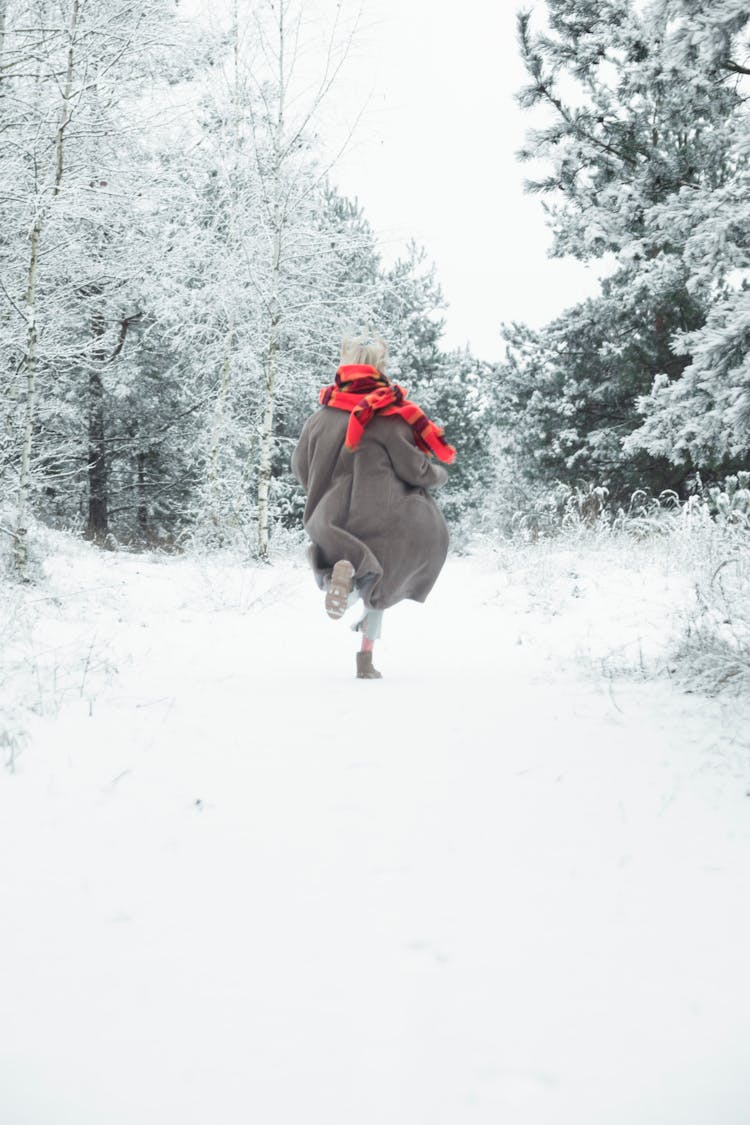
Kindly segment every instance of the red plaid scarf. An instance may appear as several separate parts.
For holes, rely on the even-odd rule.
[[[320,390],[320,400],[322,405],[348,411],[350,415],[345,441],[346,449],[353,450],[358,446],[365,428],[377,412],[386,416],[399,415],[411,426],[417,447],[429,455],[433,454],[443,463],[453,463],[456,453],[443,436],[444,431],[429,419],[417,405],[407,399],[405,390],[397,384],[391,384],[386,377],[374,367],[366,365],[344,365],[337,370],[335,383]]]

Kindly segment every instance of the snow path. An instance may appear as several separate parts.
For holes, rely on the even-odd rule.
[[[427,607],[405,605],[388,615],[375,659],[387,678],[374,684],[353,679],[355,641],[343,623],[329,623],[307,571],[289,564],[259,571],[83,555],[58,561],[58,584],[102,585],[82,611],[81,628],[105,640],[119,671],[90,703],[85,688],[54,722],[40,720],[14,774],[0,777],[1,1007],[5,1032],[0,1065],[1,1125],[496,1125],[746,1125],[750,1118],[750,940],[748,755],[726,706],[674,692],[668,683],[603,678],[579,666],[563,624],[524,605],[486,562],[451,560]],[[591,601],[579,635],[588,636],[598,612]]]

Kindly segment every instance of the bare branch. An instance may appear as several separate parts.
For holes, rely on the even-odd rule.
[[[750,68],[744,66],[731,60],[728,60],[722,64],[725,69],[735,74],[742,75],[750,75]]]

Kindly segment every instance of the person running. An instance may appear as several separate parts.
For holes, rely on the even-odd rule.
[[[443,485],[449,477],[445,468],[431,459],[450,465],[456,454],[439,428],[407,397],[404,389],[386,378],[387,346],[383,339],[360,336],[344,340],[334,383],[320,391],[321,408],[308,417],[292,457],[292,470],[308,496],[302,522],[311,542],[308,554],[318,586],[326,592],[325,607],[330,618],[338,619],[361,597],[365,612],[354,628],[362,633],[361,649],[356,656],[356,675],[364,680],[382,678],[373,665],[373,646],[381,634],[383,612],[405,598],[424,603],[442,569],[450,541],[444,517],[428,490]]]

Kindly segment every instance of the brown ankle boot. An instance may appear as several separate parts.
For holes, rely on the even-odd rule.
[[[374,668],[372,661],[373,659],[371,651],[360,651],[356,653],[357,678],[371,679],[382,678],[381,673]]]

